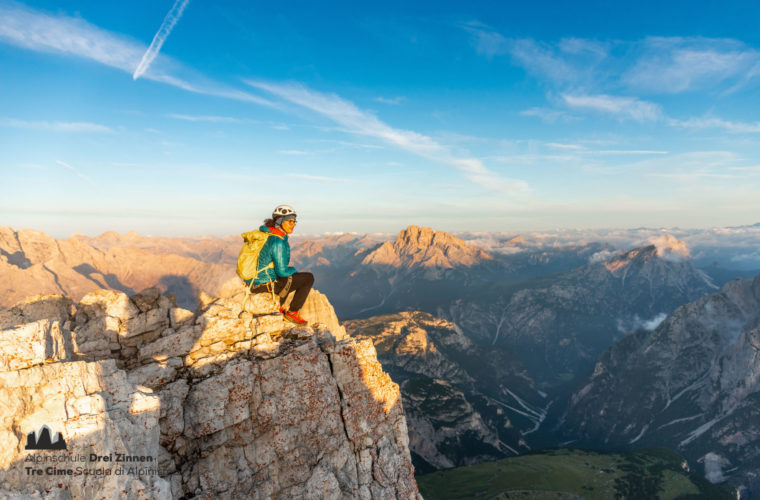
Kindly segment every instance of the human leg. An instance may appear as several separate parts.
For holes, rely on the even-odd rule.
[[[297,272],[291,276],[290,284],[283,299],[291,292],[296,291],[289,307],[290,311],[297,311],[301,309],[314,283],[314,277],[312,273],[308,272]],[[283,293],[283,288],[288,286],[288,278],[278,278],[274,283],[274,293],[279,294]]]

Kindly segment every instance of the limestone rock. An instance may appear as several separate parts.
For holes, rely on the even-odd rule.
[[[0,451],[0,465],[4,488],[15,494],[22,491],[31,496],[36,493],[47,498],[117,498],[126,494],[144,498],[170,498],[170,484],[159,477],[153,458],[158,456],[158,422],[159,398],[149,393],[144,393],[128,383],[126,373],[117,369],[113,360],[95,362],[61,362],[0,374],[1,399],[0,425],[4,445]],[[51,435],[61,434],[65,440],[65,451],[25,450],[25,443],[19,437],[42,431],[46,427]],[[116,470],[131,467],[147,470],[152,468],[156,472],[140,475],[139,471],[117,475]],[[148,461],[132,462],[116,462],[121,457],[142,457]],[[27,467],[43,472],[30,477]]]
[[[28,498],[210,498],[420,498],[413,474],[406,425],[398,386],[383,372],[371,342],[356,342],[328,329],[339,325],[328,301],[315,293],[315,317],[323,320],[316,330],[309,326],[295,328],[284,322],[271,298],[259,293],[242,302],[242,296],[208,297],[202,310],[193,313],[179,310],[155,289],[132,296],[104,289],[84,296],[71,320],[71,304],[62,298],[40,297],[0,313],[0,348],[4,364],[0,373],[0,438],[5,445],[0,451],[0,495]],[[66,450],[26,450],[25,437],[31,433],[43,443],[61,433]],[[52,466],[63,475],[48,475],[44,456],[68,456]],[[41,476],[30,476],[25,466],[44,471]],[[130,462],[116,461],[129,456]]]

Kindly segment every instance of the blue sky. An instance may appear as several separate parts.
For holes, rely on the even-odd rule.
[[[299,232],[394,232],[412,223],[452,231],[526,231],[558,228],[703,227],[751,224],[760,221],[760,43],[759,2],[481,2],[465,5],[461,2],[294,2],[284,5],[187,0],[115,2],[0,2],[0,167],[3,179],[0,225],[35,228],[62,238],[73,232],[129,231],[159,235],[234,234],[260,222],[276,204],[289,203],[299,211]]]

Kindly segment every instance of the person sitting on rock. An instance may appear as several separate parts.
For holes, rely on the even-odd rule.
[[[300,316],[299,311],[305,302],[314,282],[314,275],[309,272],[299,272],[293,267],[289,265],[290,255],[290,247],[287,236],[293,232],[296,224],[296,213],[293,208],[287,205],[280,205],[274,209],[271,218],[265,220],[259,231],[270,234],[258,255],[258,274],[253,278],[243,281],[250,287],[252,293],[269,291],[280,296],[282,304],[290,291],[295,291],[293,298],[287,310],[280,308],[281,312],[286,320],[298,324],[305,324],[306,320]]]

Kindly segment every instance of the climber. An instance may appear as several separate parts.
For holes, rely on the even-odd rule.
[[[299,313],[314,283],[313,273],[307,272],[297,272],[295,268],[289,265],[290,255],[290,247],[287,236],[294,231],[296,223],[296,213],[293,208],[287,205],[279,205],[274,210],[271,218],[265,220],[259,230],[242,234],[245,243],[238,259],[238,274],[244,281],[252,293],[267,292],[278,295],[282,306],[290,291],[295,292],[288,309],[280,308],[280,312],[286,320],[298,324],[306,323]]]

